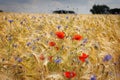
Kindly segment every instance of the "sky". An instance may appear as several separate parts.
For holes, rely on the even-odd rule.
[[[98,4],[101,5],[105,4],[111,8],[120,8],[120,0],[0,0],[0,10],[2,10],[8,12],[20,12],[35,13],[52,13],[52,11],[57,10],[72,10],[76,12],[78,14],[90,14],[90,10],[94,4]]]

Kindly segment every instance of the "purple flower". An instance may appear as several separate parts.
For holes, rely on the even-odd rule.
[[[18,62],[22,62],[22,59],[20,58],[17,59]]]
[[[113,58],[112,57],[110,54],[109,54],[105,56],[103,60],[104,61],[108,61]]]
[[[66,20],[67,19],[70,17],[66,16]]]
[[[7,20],[11,23],[14,21],[12,20]]]
[[[61,58],[57,58],[55,61],[54,59],[55,63],[60,63],[62,61]]]
[[[12,36],[10,35],[8,36],[7,37],[8,41],[11,41],[12,40]]]
[[[60,27],[62,26],[57,26],[58,29],[62,28]]]
[[[94,75],[93,75],[90,80],[96,80],[96,76]]]
[[[31,44],[31,42],[29,42],[25,45],[30,46]]]
[[[15,60],[20,63],[21,61],[22,63],[22,58],[18,57],[15,57]]]
[[[36,46],[32,46],[32,50],[35,50],[36,48]]]
[[[53,35],[53,32],[50,32],[50,35]]]
[[[86,37],[83,41],[83,43],[86,43],[88,40]]]

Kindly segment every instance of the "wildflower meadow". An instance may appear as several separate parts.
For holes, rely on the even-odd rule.
[[[0,80],[120,80],[120,16],[118,15],[89,15],[67,14],[38,14],[18,13],[0,13]]]

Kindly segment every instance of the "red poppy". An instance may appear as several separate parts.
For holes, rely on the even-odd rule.
[[[77,34],[75,35],[74,35],[72,39],[74,40],[78,40],[78,41],[82,39],[82,36],[78,34]]]
[[[49,46],[55,46],[57,44],[54,42],[49,42]]]
[[[81,54],[83,55],[79,56],[79,59],[83,62],[85,62],[86,58],[88,58],[88,55],[84,53]]]
[[[65,33],[63,32],[57,32],[55,33],[58,38],[60,39],[64,39],[65,35]]]
[[[45,58],[43,54],[41,54],[39,58],[41,59],[39,60],[44,60]]]
[[[74,72],[64,72],[64,76],[67,78],[72,78],[76,76],[76,73]]]

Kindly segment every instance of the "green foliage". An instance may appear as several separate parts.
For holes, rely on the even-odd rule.
[[[92,14],[105,14],[109,13],[109,9],[111,9],[106,5],[93,5],[92,9],[90,9],[90,12],[92,12]]]

